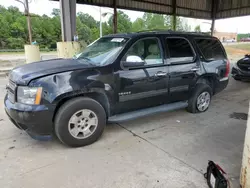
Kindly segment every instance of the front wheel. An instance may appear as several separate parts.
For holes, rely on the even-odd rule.
[[[212,90],[210,86],[206,84],[197,84],[191,97],[188,102],[188,106],[187,110],[192,113],[199,113],[204,112],[209,108],[212,96]]]
[[[61,142],[69,146],[76,147],[84,146],[91,144],[97,140],[102,134],[106,124],[106,114],[104,109],[101,104],[94,100],[90,98],[84,97],[80,97],[75,99],[68,101],[61,107],[56,115],[55,122],[55,131],[56,135]]]

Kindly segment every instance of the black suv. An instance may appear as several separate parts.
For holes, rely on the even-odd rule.
[[[186,107],[188,111],[194,113],[207,111],[212,95],[224,89],[228,85],[229,63],[225,51],[218,39],[210,36],[194,33],[182,33],[166,31],[155,31],[153,32],[145,32],[109,35],[101,38],[86,48],[84,52],[77,55],[72,59],[56,59],[32,63],[13,69],[9,75],[9,82],[7,86],[7,94],[5,98],[5,109],[12,122],[19,128],[24,130],[36,139],[49,139],[54,132],[60,141],[70,146],[83,146],[93,143],[101,136],[107,122],[118,122],[159,112],[167,111]]]

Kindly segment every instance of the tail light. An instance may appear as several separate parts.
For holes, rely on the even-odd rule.
[[[225,77],[229,77],[230,69],[230,61],[228,59],[227,61],[225,75]]]

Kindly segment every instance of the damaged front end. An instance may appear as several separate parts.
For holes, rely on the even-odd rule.
[[[245,55],[245,57],[239,60],[232,69],[232,76],[233,76],[235,80],[250,80],[250,55],[248,54],[249,55]]]

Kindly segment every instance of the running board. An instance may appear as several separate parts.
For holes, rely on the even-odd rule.
[[[188,105],[187,101],[181,101],[183,102],[179,102],[168,104],[166,104],[154,107],[143,109],[142,109],[135,111],[125,113],[116,115],[109,117],[108,121],[109,123],[113,123],[127,121],[132,120],[137,118],[146,116],[154,114],[161,112],[166,112],[173,111],[179,109],[186,108]]]

